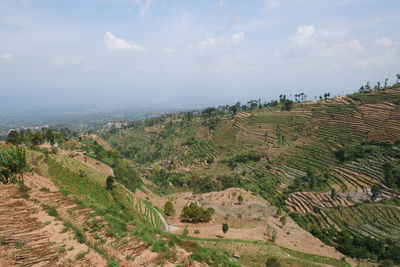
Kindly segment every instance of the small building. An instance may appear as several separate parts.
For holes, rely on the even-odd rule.
[[[240,254],[237,252],[236,251],[233,255],[234,258],[240,258]]]

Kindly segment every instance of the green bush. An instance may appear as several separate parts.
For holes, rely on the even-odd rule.
[[[171,201],[167,201],[166,203],[165,201],[164,208],[164,212],[167,216],[171,216],[171,215],[175,214],[175,210],[172,202]]]
[[[113,258],[111,258],[107,260],[107,265],[110,267],[119,267],[119,265],[120,265],[118,261]]]

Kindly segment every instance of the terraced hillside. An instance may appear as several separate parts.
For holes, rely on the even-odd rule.
[[[399,210],[400,202],[400,84],[382,90],[311,102],[298,102],[291,106],[286,105],[286,98],[271,103],[228,106],[161,116],[127,123],[123,129],[102,130],[93,135],[54,134],[59,146],[25,144],[26,158],[29,165],[24,176],[25,184],[0,186],[1,200],[0,233],[0,263],[30,266],[34,264],[104,266],[177,266],[259,266],[265,264],[266,259],[272,258],[286,266],[342,266],[387,261],[400,264],[400,214]],[[192,203],[214,211],[210,219],[198,223],[182,220],[181,216],[185,207]],[[165,215],[162,209],[168,200],[175,209],[173,214]],[[24,216],[24,222],[19,224],[13,212]],[[228,224],[228,233],[221,230],[222,224]],[[2,144],[1,151],[9,146]],[[241,258],[232,258],[239,253]]]
[[[391,235],[397,241],[397,221],[398,186],[396,170],[400,153],[400,84],[377,91],[351,94],[347,96],[310,102],[297,102],[287,111],[284,103],[272,102],[261,105],[241,107],[236,113],[232,107],[208,108],[202,111],[163,115],[156,121],[150,119],[131,123],[116,136],[107,132],[100,133],[112,146],[138,166],[142,176],[155,183],[154,192],[163,194],[189,190],[203,193],[239,187],[260,195],[273,205],[283,208],[300,225],[328,244],[343,249],[343,233],[349,233],[349,242],[363,238],[378,240],[389,250],[397,248],[384,238]],[[363,252],[348,254],[354,257],[365,257],[380,260],[393,256],[375,251],[369,257]],[[130,142],[138,136],[146,146],[134,145],[137,141]],[[372,212],[378,207],[382,207],[381,212]],[[159,131],[148,131],[155,126]],[[166,172],[153,172],[161,168]]]

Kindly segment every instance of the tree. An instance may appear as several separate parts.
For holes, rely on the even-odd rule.
[[[11,131],[10,132],[7,137],[6,142],[11,144],[13,145],[17,145],[22,143],[22,138],[21,136],[17,131],[13,130]]]
[[[378,197],[380,193],[380,191],[381,191],[379,186],[375,184],[376,185],[373,185],[371,189],[372,195],[372,200],[374,200],[375,201]]]
[[[243,198],[243,197],[241,193],[238,197],[238,201],[241,205],[242,204],[244,199]]]
[[[186,225],[182,233],[185,237],[186,236],[189,234],[189,230],[188,229]]]
[[[44,139],[41,133],[39,132],[34,132],[30,137],[29,139],[30,143],[34,146],[41,144],[44,142]]]
[[[285,226],[286,222],[286,216],[283,216],[280,218],[280,222],[282,223],[282,226]]]
[[[334,199],[335,198],[337,193],[335,188],[332,188],[331,193],[331,198]]]
[[[55,143],[55,139],[53,131],[51,129],[47,129],[44,134],[44,138],[52,145]]]
[[[277,237],[277,231],[274,229],[273,233],[271,238],[272,242],[275,242]]]
[[[110,191],[111,190],[113,189],[114,177],[110,175],[110,176],[107,177],[106,182],[106,189]]]
[[[269,258],[266,262],[266,267],[280,267],[281,265],[277,258],[275,257],[271,257],[273,258]]]
[[[316,179],[315,174],[313,168],[309,166],[307,169],[307,179],[310,183],[310,188],[313,189],[315,188],[316,184]]]
[[[396,74],[397,83],[399,83],[400,78],[400,74]]]
[[[224,223],[222,225],[222,230],[225,235],[227,232],[228,232],[229,228],[228,224]]]
[[[283,104],[283,108],[282,109],[290,111],[288,110],[291,110],[294,104],[295,103],[291,100],[285,100]]]
[[[9,184],[13,180],[23,180],[23,175],[25,172],[30,171],[30,168],[26,161],[26,156],[25,149],[17,146],[13,146],[0,151],[0,182],[5,184]]]
[[[280,217],[282,214],[282,209],[280,208],[278,208],[275,215],[276,218]]]
[[[167,201],[166,203],[165,201],[164,208],[164,212],[167,216],[171,216],[175,214],[175,212],[173,204],[171,201]]]

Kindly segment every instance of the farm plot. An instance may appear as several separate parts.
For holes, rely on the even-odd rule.
[[[324,193],[310,192],[298,192],[290,195],[286,201],[286,205],[292,210],[304,215],[308,212],[312,212],[315,210],[326,208],[331,208],[339,206],[345,206],[343,207],[351,206],[355,204],[355,202],[349,199],[343,197],[337,196],[333,198],[328,194]]]
[[[322,146],[318,146],[310,145],[308,146],[297,146],[288,150],[285,154],[280,157],[282,160],[286,161],[286,165],[299,170],[306,171],[309,166],[320,170],[324,170],[332,166],[335,161],[332,149]]]
[[[332,228],[343,230],[347,229],[354,234],[358,234],[367,237],[378,239],[390,239],[395,241],[400,239],[400,210],[395,206],[372,203],[374,204],[353,205],[355,206],[347,207],[339,206],[335,208],[329,208],[313,213],[309,213],[301,218],[303,224],[309,229],[315,229],[332,231]]]
[[[152,227],[156,229],[160,229],[163,225],[159,216],[154,208],[151,204],[150,202],[141,199],[136,197],[132,194],[128,194],[128,200],[131,206],[141,215],[143,219],[149,223]]]
[[[237,127],[233,127],[233,123],[229,122],[216,129],[209,142],[210,147],[210,151],[207,153],[206,157],[209,158],[220,158],[224,153],[226,148],[236,140]]]

